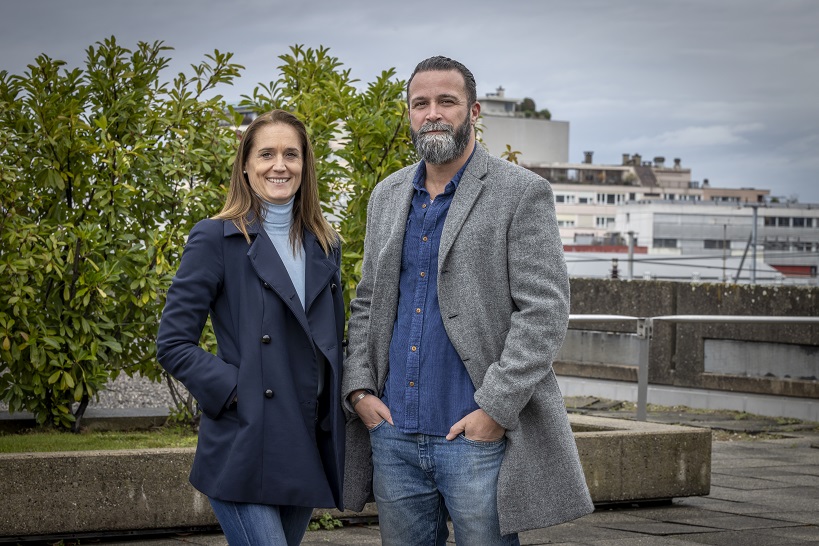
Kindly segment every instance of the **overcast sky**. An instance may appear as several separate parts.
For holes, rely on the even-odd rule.
[[[507,97],[534,99],[538,109],[549,108],[554,119],[570,122],[570,162],[582,162],[584,150],[594,151],[594,163],[619,164],[624,153],[666,157],[666,164],[679,157],[697,182],[707,178],[712,186],[767,188],[776,196],[797,197],[802,202],[819,202],[819,0],[404,0],[233,0],[0,0],[0,70],[21,75],[40,52],[75,66],[82,64],[87,46],[114,34],[120,44],[133,49],[138,41],[162,40],[174,49],[168,79],[215,49],[236,54],[234,60],[246,67],[236,84],[221,91],[232,101],[277,77],[278,57],[295,44],[327,48],[362,82],[369,82],[383,70],[393,66],[404,80],[419,60],[438,53],[460,60],[475,73],[479,97],[503,85]]]

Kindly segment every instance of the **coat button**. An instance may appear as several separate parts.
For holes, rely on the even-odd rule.
[[[274,394],[273,390],[269,389],[268,389],[264,391],[264,396],[269,399],[273,398]]]
[[[330,289],[331,287],[331,293],[335,293],[337,289],[337,285],[334,283],[332,283]]]
[[[268,344],[271,342],[271,338],[269,335],[265,334],[266,335],[263,335],[261,339],[262,343]]]
[[[269,283],[265,282],[262,282],[263,286],[265,289],[269,289],[270,287]]]

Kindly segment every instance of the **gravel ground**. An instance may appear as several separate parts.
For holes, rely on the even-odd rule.
[[[90,401],[89,408],[117,409],[122,408],[161,408],[166,409],[172,406],[172,400],[167,384],[153,382],[138,375],[132,378],[122,373],[115,381],[109,381],[106,389],[98,394],[99,399]],[[9,407],[4,403],[0,401],[0,411],[6,411]]]
[[[172,406],[172,399],[167,384],[154,382],[137,375],[132,378],[122,374],[114,381],[109,381],[106,390],[99,393],[99,400],[90,402],[89,407],[104,408],[168,408]]]

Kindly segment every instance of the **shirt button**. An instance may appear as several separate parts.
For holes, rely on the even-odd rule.
[[[273,390],[269,389],[268,389],[264,391],[264,396],[269,399],[273,398],[274,394]]]
[[[420,275],[421,277],[425,277],[425,272],[421,272]]]
[[[415,314],[419,314],[421,313],[421,309],[420,308],[416,308],[415,312],[417,313]]]
[[[427,205],[425,202],[423,205],[422,203],[422,208],[424,208],[424,210],[427,206]]]
[[[428,237],[427,236],[423,236],[422,239],[422,241],[426,242],[428,241]]]
[[[416,352],[417,351],[417,347],[415,346],[411,346],[411,350],[412,352]]]
[[[415,382],[411,381],[410,380],[409,385],[410,387],[414,387],[415,386]]]
[[[262,336],[261,341],[261,342],[265,344],[269,344],[271,341],[271,337],[268,335],[266,334]]]

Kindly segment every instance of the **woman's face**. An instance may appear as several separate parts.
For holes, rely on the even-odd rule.
[[[251,189],[265,201],[276,204],[286,204],[298,191],[302,179],[303,157],[301,141],[296,130],[288,124],[283,123],[265,124],[257,130],[253,144],[244,167]]]

